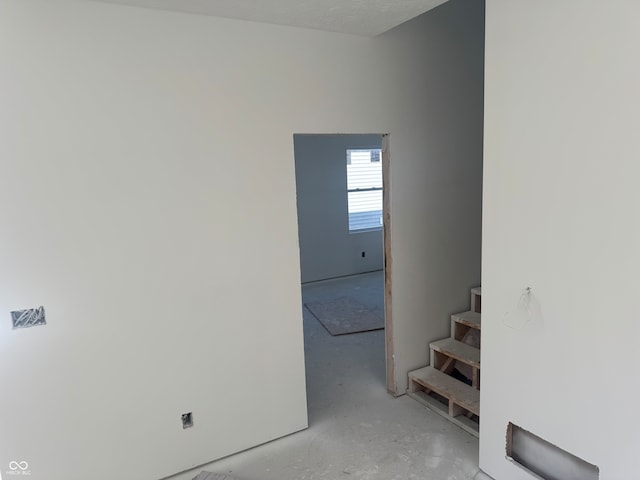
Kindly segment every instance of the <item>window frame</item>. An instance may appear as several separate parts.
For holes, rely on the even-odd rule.
[[[381,203],[381,221],[380,225],[373,226],[356,229],[352,229],[351,226],[350,216],[349,193],[365,192],[380,191],[383,196],[384,194],[384,185],[382,162],[382,147],[380,144],[375,146],[353,146],[345,149],[345,154],[346,160],[345,167],[346,179],[347,209],[346,207],[348,230],[348,234],[356,234],[374,232],[383,230],[383,197]],[[362,151],[364,150],[373,151],[379,151],[379,161],[370,163],[380,163],[381,185],[380,187],[361,188],[351,189],[349,187],[349,172],[348,167],[350,164],[350,151]]]

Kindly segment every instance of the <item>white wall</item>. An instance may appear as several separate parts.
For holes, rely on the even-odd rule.
[[[33,480],[108,479],[156,479],[301,429],[307,426],[292,133],[296,131],[385,131],[376,99],[381,87],[374,81],[363,85],[358,75],[373,77],[376,55],[371,39],[81,1],[9,0],[0,2],[0,223],[0,383],[3,387],[0,415],[0,469],[13,460],[29,461]],[[41,305],[46,307],[49,325],[20,331],[10,330],[9,310]],[[196,426],[183,431],[179,414],[192,410]]]
[[[299,134],[294,137],[299,240],[300,244],[300,262],[302,282],[307,282],[349,275],[383,269],[382,242],[382,230],[350,233],[349,226],[347,193],[346,150],[350,148],[381,148],[381,135],[352,134],[348,135],[313,135]],[[364,259],[361,252],[365,252]]]
[[[475,0],[454,0],[416,21],[375,39],[72,0],[5,0],[0,3],[0,291],[0,378],[3,390],[0,412],[0,469],[13,460],[28,460],[34,480],[113,479],[156,479],[306,427],[306,411],[292,134],[296,132],[389,132],[391,136],[396,383],[403,392],[407,370],[426,361],[426,342],[447,332],[448,314],[467,305],[469,287],[479,282],[481,130],[481,9]],[[8,311],[44,304],[49,324],[45,327],[11,331]],[[195,427],[182,431],[180,413],[194,413]]]
[[[487,5],[484,233],[483,238],[483,307],[481,468],[498,480],[532,479],[505,459],[505,430],[510,421],[599,467],[601,480],[617,480],[636,476],[640,426],[635,412],[640,388],[636,376],[639,325],[636,319],[640,234],[638,215],[640,204],[637,182],[640,172],[639,107],[640,64],[638,58],[640,3],[621,0],[605,2],[575,0],[533,2],[524,0],[488,0]],[[531,321],[525,308],[517,306],[523,288],[532,286]]]
[[[380,70],[386,74],[383,101],[385,116],[393,127],[390,139],[391,165],[391,204],[393,280],[393,336],[396,391],[403,394],[407,386],[407,372],[428,364],[428,342],[449,336],[450,314],[469,309],[470,288],[480,284],[482,175],[483,74],[484,2],[475,0],[453,0],[379,37],[377,41],[388,60]]]

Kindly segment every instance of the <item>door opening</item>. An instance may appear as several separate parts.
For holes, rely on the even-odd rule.
[[[338,375],[357,375],[375,379],[378,385],[394,394],[391,309],[390,198],[390,156],[388,135],[374,134],[295,134],[294,143],[303,312],[310,418],[313,418],[314,392],[322,390],[322,386],[315,386],[315,376]],[[339,371],[329,373],[320,368],[328,355],[332,355],[332,366]]]

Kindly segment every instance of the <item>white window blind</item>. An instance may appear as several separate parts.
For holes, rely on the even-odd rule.
[[[347,154],[347,183],[349,228],[350,232],[363,230],[378,229],[382,227],[382,166],[380,149],[348,149]]]

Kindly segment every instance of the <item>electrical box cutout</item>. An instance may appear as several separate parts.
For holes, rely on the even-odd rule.
[[[19,329],[42,325],[46,325],[45,311],[43,305],[42,307],[22,310],[11,311],[11,316],[13,329]]]
[[[193,416],[191,412],[187,412],[189,413],[182,414],[181,417],[183,429],[189,428],[193,426]]]

